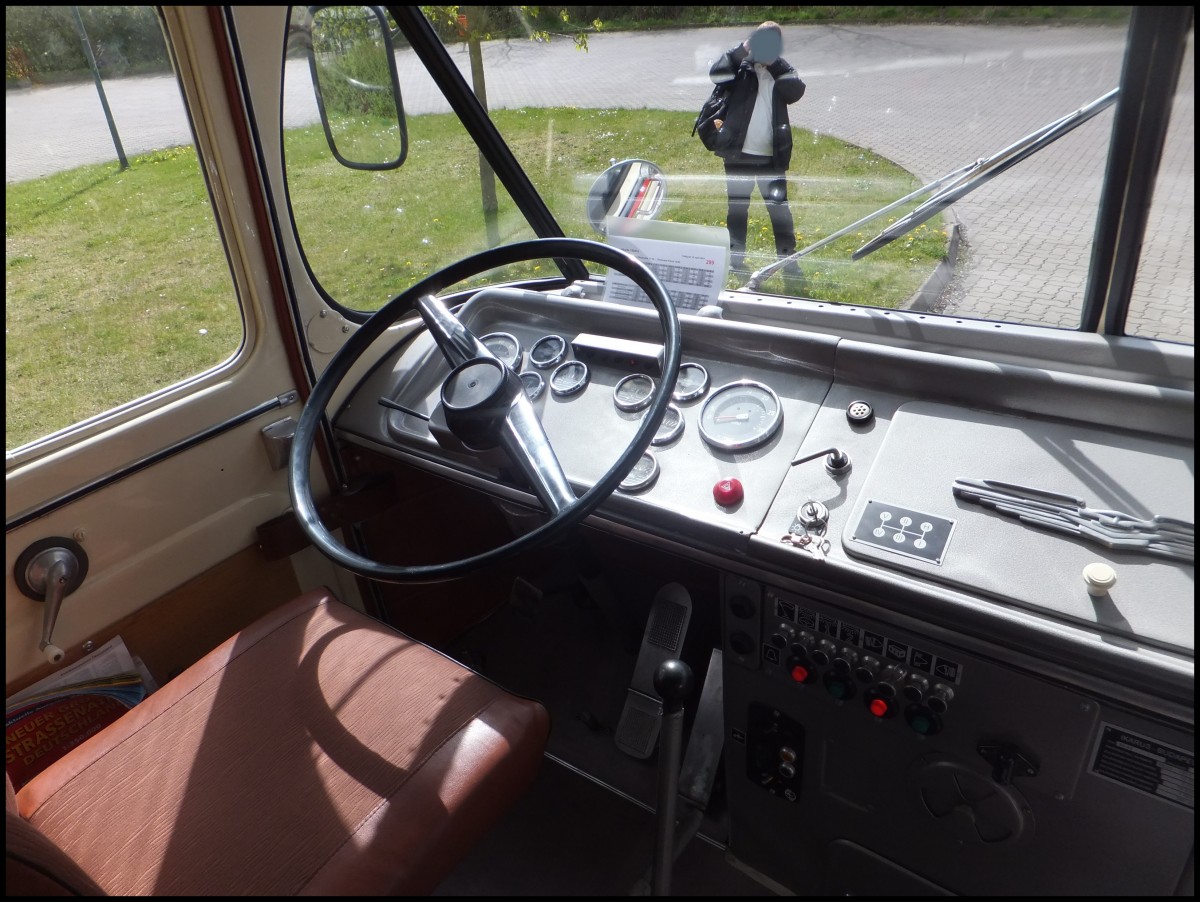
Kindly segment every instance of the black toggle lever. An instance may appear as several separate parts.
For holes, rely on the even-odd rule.
[[[849,457],[845,452],[835,447],[831,447],[793,460],[790,465],[795,466],[822,457],[826,457],[825,468],[828,473],[836,478],[844,475],[849,472],[851,464]]]
[[[676,807],[681,761],[685,702],[692,692],[694,684],[693,672],[687,664],[677,659],[668,659],[660,664],[654,673],[653,682],[655,690],[663,701],[657,793],[655,847],[653,865],[652,895],[670,895],[671,875],[675,856],[674,849],[676,823]]]

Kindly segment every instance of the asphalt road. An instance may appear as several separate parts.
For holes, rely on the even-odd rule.
[[[793,125],[857,144],[894,161],[926,183],[1004,148],[1033,131],[1093,101],[1118,84],[1125,30],[1111,27],[785,26],[784,54],[809,86],[805,97],[789,109]],[[953,205],[966,255],[938,310],[960,316],[1076,327],[1113,114],[1111,108]],[[712,28],[639,34],[596,34],[584,57],[569,40],[489,42],[483,46],[490,107],[563,106],[612,108],[617,98],[638,97],[638,106],[694,111],[709,91],[708,61],[745,37],[744,29]],[[1194,45],[1191,38],[1159,177],[1130,319],[1130,332],[1149,336],[1194,342]],[[94,87],[90,84],[11,90],[6,93],[6,184],[74,166],[117,159]],[[110,79],[104,86],[127,155],[192,141],[173,78]],[[449,109],[410,51],[398,56],[406,108],[412,115]],[[297,90],[285,99],[285,125],[316,121],[309,93]],[[467,53],[456,48],[454,57],[467,72]]]

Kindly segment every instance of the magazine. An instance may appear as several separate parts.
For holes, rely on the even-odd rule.
[[[15,789],[19,789],[45,768],[125,713],[156,688],[151,677],[140,661],[132,657],[119,636],[76,663],[34,684],[6,699],[6,769]]]

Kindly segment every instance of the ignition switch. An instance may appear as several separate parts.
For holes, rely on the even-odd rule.
[[[809,500],[800,505],[797,511],[796,518],[806,529],[815,530],[819,529],[827,523],[829,515],[828,508],[823,503],[813,500]]]

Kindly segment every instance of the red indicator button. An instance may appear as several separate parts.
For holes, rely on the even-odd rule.
[[[884,717],[888,712],[889,706],[886,700],[878,698],[871,700],[869,707],[870,712],[878,717]]]
[[[803,665],[794,665],[791,670],[791,675],[793,680],[800,683],[803,683],[807,681],[809,677],[809,671]]]
[[[727,478],[717,482],[713,489],[713,497],[720,506],[732,506],[742,501],[744,497],[744,490],[739,480],[735,478]]]

